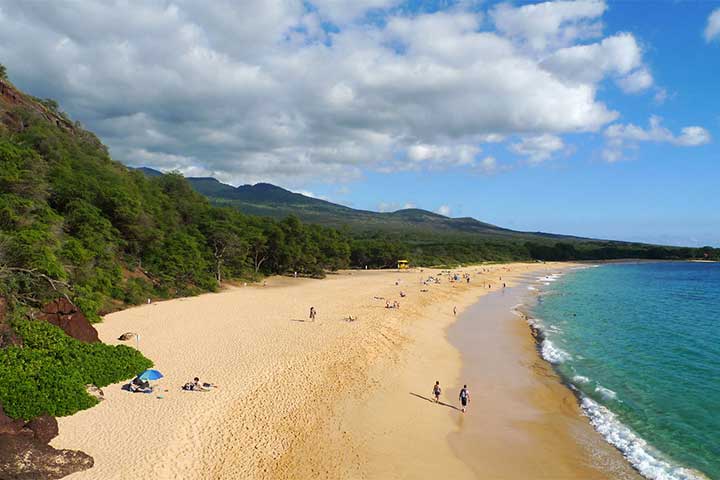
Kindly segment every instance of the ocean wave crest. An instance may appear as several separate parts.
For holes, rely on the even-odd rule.
[[[617,393],[614,391],[610,389],[598,384],[595,388],[595,392],[597,393],[605,399],[608,400],[615,400],[617,397]]]
[[[596,430],[604,437],[606,441],[620,450],[628,461],[644,476],[651,480],[708,480],[708,478],[700,472],[674,465],[660,458],[646,441],[618,420],[617,416],[608,409],[589,398],[583,396],[581,404],[583,410]]]
[[[557,347],[550,341],[550,340],[546,339],[542,341],[541,348],[541,353],[544,359],[549,362],[553,364],[559,364],[571,359],[571,355],[563,350]]]
[[[588,377],[580,375],[577,375],[573,376],[572,381],[577,384],[586,384],[590,382],[590,380]]]

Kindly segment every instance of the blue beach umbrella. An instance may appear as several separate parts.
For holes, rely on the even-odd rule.
[[[141,380],[146,381],[153,380],[157,380],[161,378],[163,378],[163,374],[160,372],[156,370],[150,369],[148,369],[139,374],[138,377]]]

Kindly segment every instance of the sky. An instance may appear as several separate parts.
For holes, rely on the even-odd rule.
[[[107,1],[0,1],[0,59],[16,86],[38,97],[56,99],[64,111],[100,136],[116,159],[128,165],[179,171],[188,176],[212,176],[234,185],[264,181],[355,208],[384,211],[416,207],[455,217],[470,216],[508,228],[677,245],[720,245],[720,161],[717,145],[720,129],[720,1],[612,1],[592,0],[535,2],[380,0]]]

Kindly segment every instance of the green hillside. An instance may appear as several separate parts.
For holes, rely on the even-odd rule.
[[[354,209],[341,205],[295,193],[273,185],[265,183],[235,187],[220,182],[214,178],[202,177],[191,177],[187,179],[194,189],[207,197],[215,204],[232,206],[246,213],[277,218],[283,218],[289,215],[297,215],[303,221],[340,228],[346,227],[355,232],[364,233],[415,234],[425,234],[431,237],[456,235],[487,239],[504,239],[545,240],[549,239],[568,240],[574,237],[560,235],[514,231],[479,221],[471,217],[451,218],[421,209],[405,209],[392,212],[377,212]],[[162,173],[145,167],[143,171],[150,175],[158,175]]]

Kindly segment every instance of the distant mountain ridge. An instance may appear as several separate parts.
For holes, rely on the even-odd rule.
[[[354,231],[369,233],[380,232],[395,234],[406,234],[417,233],[437,235],[478,236],[485,238],[498,238],[529,239],[586,240],[579,237],[538,232],[520,232],[483,222],[471,217],[453,218],[418,208],[403,209],[392,212],[377,212],[357,209],[300,194],[268,183],[260,183],[235,187],[221,182],[213,177],[187,177],[188,181],[196,191],[207,197],[215,204],[232,206],[248,214],[281,218],[292,214],[307,222],[340,228],[346,227]],[[142,166],[139,170],[150,176],[162,175],[162,172]]]

